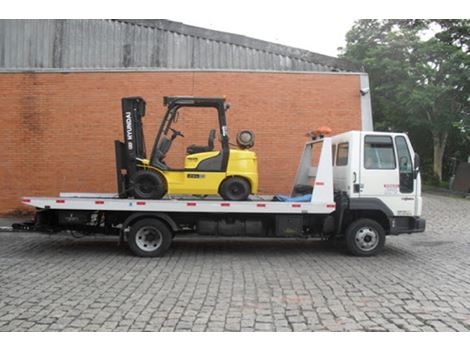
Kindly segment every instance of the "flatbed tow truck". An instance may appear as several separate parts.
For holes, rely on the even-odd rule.
[[[421,216],[422,202],[419,157],[413,150],[407,135],[402,133],[352,131],[329,137],[317,132],[306,142],[289,197],[252,195],[245,201],[229,201],[214,195],[203,198],[197,196],[168,194],[160,199],[142,199],[122,196],[122,191],[115,194],[73,193],[62,193],[57,197],[22,197],[22,203],[37,209],[33,222],[12,225],[15,230],[54,233],[66,231],[78,232],[82,234],[102,234],[116,236],[120,243],[126,242],[136,256],[153,257],[162,256],[169,248],[175,235],[194,234],[220,236],[292,238],[344,239],[350,253],[357,256],[371,256],[380,252],[388,235],[423,232],[425,228],[425,221]],[[122,168],[122,161],[118,161],[118,169]],[[118,182],[122,176],[118,170]]]

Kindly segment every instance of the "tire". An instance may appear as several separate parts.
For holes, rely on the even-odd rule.
[[[165,223],[156,219],[148,218],[139,221],[132,225],[128,237],[128,245],[131,250],[136,256],[145,257],[160,257],[167,251],[171,244],[173,236],[172,232]]]
[[[167,190],[166,183],[162,175],[156,172],[148,170],[138,170],[131,180],[131,183],[133,187],[134,197],[138,199],[160,199],[166,194]]]
[[[351,223],[346,230],[345,236],[347,248],[350,253],[356,256],[371,256],[375,255],[381,251],[385,244],[385,231],[379,223],[371,219],[363,218],[364,219],[359,219]]]
[[[231,177],[224,180],[221,185],[219,194],[221,195],[224,200],[241,201],[248,199],[251,192],[251,188],[249,183],[245,178],[234,176],[236,177]]]

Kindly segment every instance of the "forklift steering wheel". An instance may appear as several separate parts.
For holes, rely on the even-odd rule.
[[[178,136],[184,137],[183,133],[179,131],[172,128],[169,129],[173,132],[174,136],[175,139]]]

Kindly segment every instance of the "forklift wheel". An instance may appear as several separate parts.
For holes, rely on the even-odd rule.
[[[251,188],[249,183],[245,178],[235,176],[225,179],[222,183],[220,187],[220,194],[224,200],[241,201],[248,199],[251,192]]]
[[[140,170],[133,176],[131,181],[134,187],[134,192],[135,198],[142,199],[160,199],[164,196],[167,191],[165,181],[163,177],[159,173],[147,170]]]

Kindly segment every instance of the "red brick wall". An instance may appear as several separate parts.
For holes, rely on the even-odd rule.
[[[359,75],[225,72],[123,72],[114,73],[0,73],[0,100],[2,128],[0,151],[0,213],[8,213],[20,207],[20,196],[53,196],[62,191],[77,192],[114,192],[116,188],[114,164],[114,139],[122,139],[121,97],[141,95],[147,100],[147,114],[144,119],[147,149],[151,151],[151,145],[164,110],[161,99],[165,95],[225,96],[231,105],[228,115],[229,135],[234,143],[237,130],[244,128],[252,129],[257,135],[254,149],[258,153],[261,193],[287,193],[290,189],[303,146],[305,132],[321,125],[329,125],[336,134],[351,129],[361,129],[359,82]],[[204,126],[208,120],[203,112],[197,112],[198,121],[191,119],[190,113],[182,113],[182,120],[186,122],[183,131],[197,138],[197,143],[206,143],[209,127]],[[177,164],[183,157],[184,147],[195,142],[186,137],[173,149],[179,153],[169,160]]]

